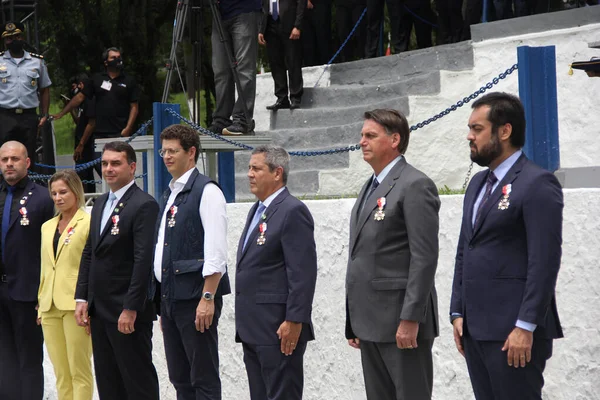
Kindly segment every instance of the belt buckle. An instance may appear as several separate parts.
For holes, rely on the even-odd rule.
[[[7,276],[6,274],[2,274],[1,276],[0,274],[0,281],[4,283],[7,283]]]
[[[23,112],[24,110],[20,108],[16,108],[15,110],[15,114],[23,114]]]

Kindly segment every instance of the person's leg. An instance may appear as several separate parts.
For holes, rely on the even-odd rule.
[[[380,35],[381,31],[381,26],[383,22],[384,12],[384,0],[367,0],[367,12],[366,19],[367,31],[365,47],[365,58],[371,58],[376,57],[378,52]]]
[[[212,48],[212,66],[214,73],[215,90],[216,94],[215,99],[215,109],[213,113],[213,125],[222,128],[228,126],[231,122],[231,116],[235,101],[235,85],[230,63],[227,53],[232,51],[230,44],[232,43],[231,32],[232,21],[223,21],[223,32],[225,41],[221,41],[216,24],[213,23],[212,28],[211,40]]]
[[[16,350],[19,361],[17,365],[20,370],[20,380],[22,399],[42,400],[44,389],[43,358],[43,337],[42,328],[36,324],[37,315],[36,306],[36,302],[23,302],[13,301],[12,317]]]
[[[314,49],[315,53],[315,65],[325,65],[331,57],[331,44],[332,4],[332,0],[319,0],[314,3],[313,16],[316,40]],[[304,36],[301,36],[301,41],[304,41]]]
[[[250,395],[251,400],[263,400],[267,399],[267,390],[264,378],[263,377],[257,351],[256,346],[243,343],[244,362],[248,378]]]
[[[272,77],[274,82],[274,93],[278,102],[287,102],[288,98],[288,80],[285,59],[286,45],[291,40],[284,38],[280,28],[280,23],[270,20],[268,21],[265,33],[265,39],[267,43],[267,54],[271,70]]]
[[[478,341],[473,340],[468,333],[464,330],[463,341],[463,345],[468,372],[475,397],[477,400],[494,399],[494,395],[491,384],[490,373],[487,368],[484,358],[484,354]]]
[[[56,386],[59,398],[62,400],[74,400],[73,394],[72,377],[70,372],[67,348],[67,342],[63,326],[63,313],[52,304],[51,310],[41,314],[41,324],[48,354],[53,366],[56,379]],[[74,320],[72,313],[71,316]]]
[[[289,94],[291,106],[296,107],[300,105],[301,100],[303,93],[303,82],[301,57],[302,57],[302,46],[301,42],[302,38],[299,40],[293,40],[282,38],[282,40],[285,44],[283,49],[285,60],[285,68],[287,71],[289,79]]]
[[[127,393],[115,356],[115,351],[109,339],[108,333],[108,329],[116,329],[116,324],[109,324],[105,323],[99,319],[93,317],[90,322],[93,352],[93,356],[94,368],[98,393],[100,399],[127,399]]]
[[[86,332],[84,328],[77,325],[76,321],[73,314],[73,310],[62,311],[62,319],[63,329],[66,341],[66,347],[68,358],[68,363],[72,379],[73,397],[74,400],[92,400],[94,388],[92,368],[91,363],[92,349],[91,337]]]
[[[14,330],[12,318],[12,308],[13,300],[9,298],[8,289],[8,283],[0,281],[0,377],[0,399],[7,400],[21,400],[22,398],[20,385],[14,383],[21,381],[19,368],[15,368],[19,361],[18,360],[14,336]]]
[[[300,342],[292,354],[293,355],[287,356],[282,353],[279,345],[271,346],[255,346],[260,366],[260,370],[265,383],[266,391],[267,395],[265,400],[301,400],[303,391],[303,356],[306,349],[306,342]]]
[[[393,381],[387,369],[381,353],[376,343],[360,340],[360,346],[361,360],[366,393],[368,400],[397,400],[395,395],[396,391]]]

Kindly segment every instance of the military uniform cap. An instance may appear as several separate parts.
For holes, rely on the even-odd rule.
[[[3,32],[1,36],[3,38],[21,34],[23,33],[25,28],[23,24],[19,22],[8,22],[4,25],[4,29]]]

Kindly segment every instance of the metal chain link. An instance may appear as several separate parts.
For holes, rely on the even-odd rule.
[[[463,192],[466,191],[467,186],[469,182],[473,167],[473,162],[471,162],[468,168],[468,169],[462,188]]]
[[[33,173],[28,175],[28,177],[32,180],[37,181],[45,181],[49,180],[52,176],[53,175],[49,175],[37,174]],[[104,180],[82,180],[83,185],[84,184],[102,184]],[[144,173],[133,177],[135,178],[133,179],[137,179],[145,177],[149,174],[148,173]]]
[[[485,85],[469,96],[465,97],[443,111],[424,121],[410,127],[411,132],[421,128],[447,115],[473,100],[500,82],[517,69],[519,65],[515,64],[504,72],[500,74]],[[222,141],[228,143],[246,150],[254,150],[251,146],[232,140],[210,131],[202,127],[187,119],[170,108],[165,110],[189,125],[193,128],[201,133]],[[335,154],[359,150],[361,145],[356,144],[345,147],[322,150],[289,151],[290,156],[301,156],[306,157]]]

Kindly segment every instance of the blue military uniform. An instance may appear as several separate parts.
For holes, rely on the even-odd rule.
[[[8,50],[0,53],[0,145],[7,141],[14,140],[21,142],[26,146],[30,158],[34,163],[38,126],[37,108],[40,104],[40,91],[50,86],[51,82],[43,56],[22,50],[23,56],[17,59]],[[22,24],[9,22],[5,25],[2,38],[14,40],[22,34]]]

